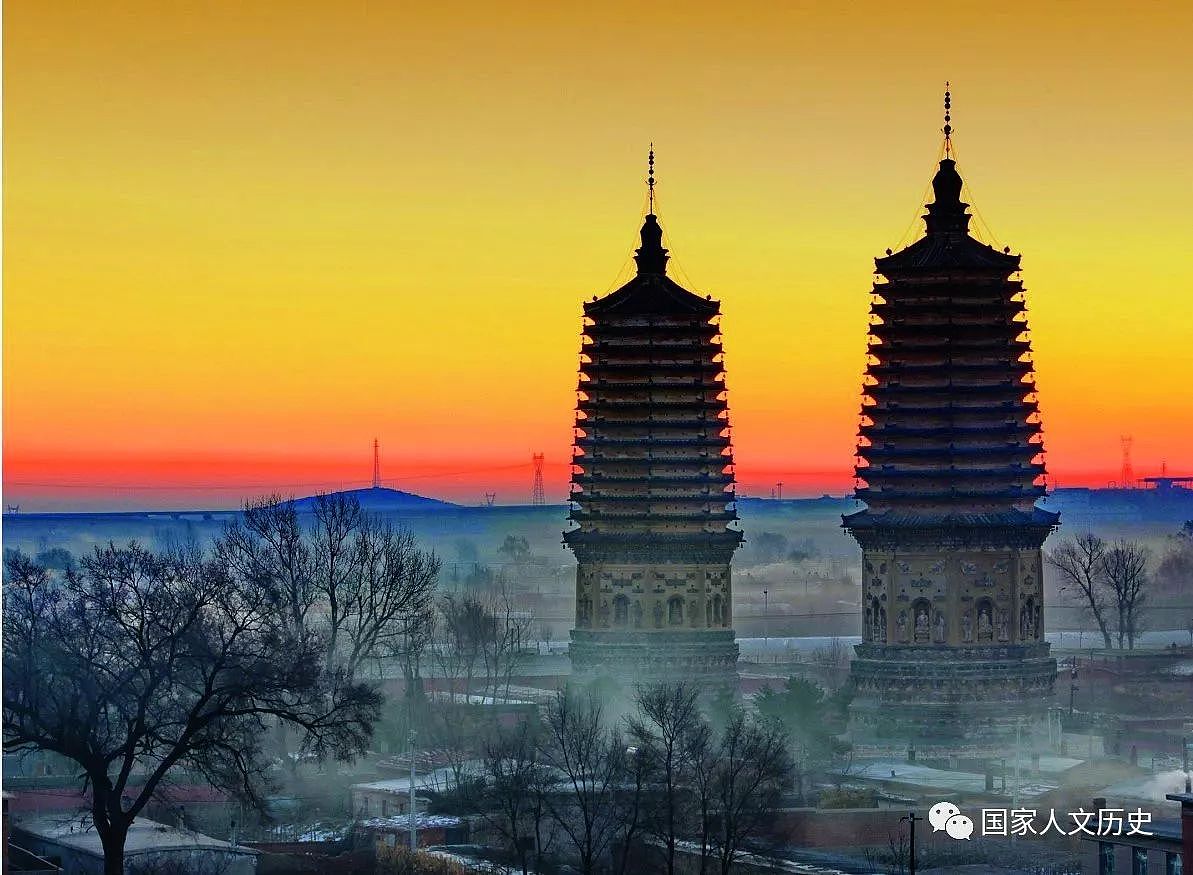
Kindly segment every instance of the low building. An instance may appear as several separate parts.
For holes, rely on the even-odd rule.
[[[470,834],[469,822],[457,816],[416,813],[413,824],[419,848],[447,844],[456,844],[468,841]],[[408,814],[388,817],[374,817],[356,823],[357,834],[370,836],[374,844],[382,844],[392,848],[398,846],[408,846],[410,839],[411,822]]]
[[[1099,875],[1177,875],[1193,872],[1193,792],[1167,794],[1167,800],[1181,803],[1180,820],[1156,820],[1148,824],[1144,834],[1132,834],[1083,837],[1096,859],[1095,865],[1085,867],[1085,872],[1095,872]],[[1100,812],[1108,807],[1105,798],[1094,799],[1094,809]],[[1107,809],[1115,812],[1122,809]]]
[[[353,784],[351,790],[353,816],[359,819],[382,818],[408,814],[410,809],[411,778],[406,776]],[[453,770],[449,768],[439,768],[428,772],[418,774],[414,777],[415,813],[425,812],[429,801],[421,794],[442,792],[449,787],[453,778]],[[469,763],[464,768],[470,775],[478,770],[475,764]]]
[[[134,875],[140,870],[153,871],[163,868],[200,875],[256,875],[258,851],[187,830],[140,818],[129,828],[125,848],[125,872]],[[11,823],[12,842],[60,867],[63,871],[83,875],[102,875],[104,867],[102,841],[88,816],[61,814],[16,820]]]

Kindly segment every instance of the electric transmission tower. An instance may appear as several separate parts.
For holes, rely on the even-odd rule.
[[[1121,436],[1120,440],[1122,455],[1120,477],[1120,488],[1125,489],[1129,489],[1134,487],[1135,479],[1132,462],[1131,455],[1133,440],[1133,436]]]
[[[540,453],[533,453],[532,457],[534,468],[534,475],[531,500],[531,505],[540,506],[545,504],[545,492],[543,478],[543,472],[544,454]]]

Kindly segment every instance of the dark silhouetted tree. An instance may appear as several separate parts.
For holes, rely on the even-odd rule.
[[[300,733],[305,751],[348,759],[364,749],[380,711],[378,692],[325,669],[326,641],[276,609],[284,600],[284,579],[252,573],[243,576],[217,556],[209,559],[193,548],[157,555],[133,544],[100,548],[66,572],[56,574],[17,553],[6,564],[3,602],[4,750],[38,749],[55,752],[77,763],[91,793],[91,816],[103,847],[107,875],[123,873],[123,850],[129,828],[173,769],[187,769],[220,788],[235,788],[246,800],[260,804],[270,762],[262,747],[268,724],[276,720]]]
[[[1059,592],[1072,592],[1075,598],[1083,604],[1095,621],[1104,641],[1105,649],[1111,649],[1112,643],[1108,615],[1109,606],[1105,589],[1106,579],[1106,559],[1109,548],[1103,539],[1090,533],[1065,541],[1047,555],[1047,561],[1057,572],[1060,578]]]
[[[645,761],[618,730],[605,728],[601,706],[593,696],[561,692],[546,709],[542,759],[557,775],[554,792],[547,796],[547,814],[571,844],[582,875],[593,875],[609,866],[617,873],[627,873],[630,859],[629,850],[642,828],[644,794],[648,780]]]
[[[1147,549],[1137,542],[1118,540],[1107,551],[1105,559],[1105,575],[1107,587],[1112,597],[1118,620],[1117,635],[1119,648],[1133,649],[1138,635],[1142,627],[1142,609],[1147,599],[1149,582],[1148,567],[1149,554]]]
[[[675,875],[677,852],[680,841],[692,831],[693,811],[691,792],[692,770],[688,759],[690,736],[701,731],[706,724],[699,710],[697,690],[683,683],[657,685],[639,688],[635,696],[637,712],[628,718],[629,736],[650,772],[652,784],[644,827],[662,844],[667,874]]]
[[[794,762],[794,774],[798,783],[797,790],[803,795],[805,778],[830,764],[835,757],[845,752],[847,746],[837,740],[829,722],[833,715],[834,705],[818,685],[803,678],[793,677],[788,679],[782,691],[767,687],[754,698],[758,715],[778,721],[787,733]]]
[[[485,740],[482,749],[483,770],[486,783],[483,799],[486,820],[501,837],[524,875],[542,870],[542,862],[550,847],[550,831],[544,830],[547,796],[553,790],[554,774],[543,762],[536,725],[529,721],[524,721],[510,729],[495,727]]]
[[[435,554],[420,549],[411,531],[395,528],[378,516],[364,512],[355,497],[333,494],[315,496],[310,525],[304,530],[295,504],[272,496],[246,505],[242,521],[230,525],[217,543],[217,553],[243,578],[262,582],[279,597],[279,606],[293,626],[317,632],[326,641],[328,664],[355,678],[369,660],[401,656],[406,648],[425,645],[425,631],[433,610],[433,594],[441,564]]]
[[[760,563],[767,564],[780,561],[784,556],[787,550],[787,538],[781,534],[773,532],[761,532],[753,540],[754,548]]]
[[[792,767],[786,734],[775,721],[755,721],[738,712],[721,734],[711,757],[712,763],[707,780],[713,826],[709,831],[710,842],[722,875],[729,875],[748,842],[762,835],[774,817],[791,776]]]
[[[530,546],[528,540],[524,537],[510,534],[506,536],[503,542],[498,549],[498,552],[512,562],[522,562],[527,560],[531,554]]]

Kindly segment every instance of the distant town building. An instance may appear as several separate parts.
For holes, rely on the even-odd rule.
[[[1026,320],[1019,256],[995,249],[971,237],[962,181],[951,155],[949,118],[946,114],[945,155],[932,182],[935,201],[927,206],[926,235],[903,250],[878,258],[856,475],[865,509],[844,517],[844,526],[863,548],[862,638],[850,670],[856,689],[850,730],[855,740],[883,739],[961,747],[1004,739],[1045,712],[1057,668],[1043,637],[1042,544],[1060,517],[1034,505],[1044,493],[1041,431]]]
[[[604,677],[623,684],[665,680],[689,680],[710,691],[735,688],[738,651],[732,626],[731,556],[743,537],[730,526],[735,520],[732,461],[717,301],[685,290],[666,275],[668,253],[662,243],[663,231],[652,209],[642,226],[636,276],[618,290],[586,304],[571,501],[574,527],[564,536],[577,558],[575,621],[570,650],[574,678],[582,684]]]

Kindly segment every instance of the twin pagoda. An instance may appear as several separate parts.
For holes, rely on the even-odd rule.
[[[856,474],[861,484],[855,494],[867,507],[844,518],[845,527],[862,548],[862,638],[850,667],[855,690],[851,733],[855,739],[900,739],[957,746],[999,741],[1040,718],[1051,696],[1057,666],[1043,637],[1042,545],[1059,517],[1034,505],[1044,493],[1041,431],[1018,256],[997,250],[971,237],[962,180],[947,150],[932,183],[935,201],[927,206],[925,236],[903,250],[877,259]]]
[[[667,276],[663,232],[652,210],[645,218],[636,255],[637,274],[621,288],[585,304],[571,498],[573,528],[563,536],[577,558],[575,627],[570,648],[574,679],[584,684],[604,679],[630,693],[634,684],[685,680],[710,693],[736,691],[738,650],[732,625],[731,557],[743,538],[735,522],[731,447],[717,300],[687,291]],[[653,151],[649,181],[653,201]]]
[[[1057,666],[1043,637],[1042,544],[1059,519],[1034,504],[1043,494],[1043,449],[1019,257],[975,240],[951,148],[950,99],[946,92],[945,152],[933,181],[924,237],[876,261],[856,472],[863,509],[843,518],[843,526],[862,548],[861,642],[852,661],[851,737],[859,743],[894,741],[972,751],[1004,740],[1042,715],[1051,695]],[[564,538],[577,557],[576,616],[571,645],[574,678],[584,684],[604,677],[620,685],[685,680],[705,690],[736,690],[737,649],[732,628],[731,556],[742,540],[734,508],[732,463],[717,301],[688,292],[667,276],[661,228],[652,208],[642,227],[636,277],[619,289],[585,305],[573,478],[573,528]]]

